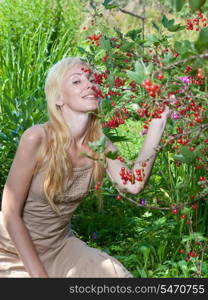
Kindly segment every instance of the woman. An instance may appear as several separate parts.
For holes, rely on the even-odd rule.
[[[160,120],[152,120],[143,148],[134,168],[143,160],[151,156],[145,169],[146,177],[143,183],[138,182],[133,185],[131,183],[123,184],[119,174],[121,167],[127,167],[121,161],[105,158],[104,153],[100,154],[94,153],[87,144],[104,136],[101,128],[98,123],[97,115],[100,107],[93,80],[92,72],[85,72],[90,66],[81,59],[76,57],[69,57],[61,60],[50,69],[46,79],[45,90],[48,107],[49,121],[44,124],[36,125],[29,128],[22,134],[3,192],[0,231],[0,277],[133,277],[131,273],[116,259],[97,249],[89,247],[86,243],[74,236],[68,225],[74,211],[87,193],[91,185],[102,180],[105,169],[113,182],[117,184],[118,189],[126,190],[131,193],[136,194],[142,190],[152,167],[156,154],[155,149],[161,138],[169,112],[169,110],[165,110]],[[107,139],[106,150],[114,151],[118,149]],[[95,159],[91,159],[81,154],[81,152],[86,152]]]

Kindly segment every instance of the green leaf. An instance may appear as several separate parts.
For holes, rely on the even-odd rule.
[[[173,158],[177,160],[181,161],[185,163],[190,163],[194,161],[196,158],[199,150],[198,148],[196,153],[196,151],[194,152],[190,151],[188,147],[187,146],[183,146],[185,147],[182,147],[180,152],[182,153],[180,154],[174,155]]]
[[[138,36],[139,38],[140,36],[141,31],[142,33],[142,29],[135,29],[128,31],[125,35],[126,37],[130,37],[134,42]]]
[[[175,51],[180,54],[180,55],[185,57],[189,55],[193,55],[196,54],[196,51],[194,47],[194,44],[192,43],[188,40],[185,40],[181,42],[177,41],[175,42],[174,47]]]
[[[182,242],[185,242],[193,240],[196,241],[194,240],[202,241],[206,241],[206,238],[199,232],[195,232],[191,233],[189,235],[185,235],[182,240]]]
[[[89,155],[84,152],[80,152],[80,154],[82,154],[84,156],[96,161],[100,161],[99,160],[103,161],[103,159],[99,159],[101,158],[97,159]]]
[[[112,142],[116,142],[129,141],[129,140],[126,136],[122,136],[112,133],[110,128],[108,127],[104,128],[102,128],[102,130],[106,137],[107,136]]]
[[[164,54],[163,63],[165,64],[169,64],[175,61],[175,57],[172,57],[174,56],[170,53],[166,53]],[[177,87],[178,89],[178,86]]]
[[[139,75],[135,72],[131,71],[126,71],[127,74],[130,80],[132,80],[136,81],[136,83],[140,84],[142,81],[142,79],[137,76]]]
[[[88,144],[90,148],[94,151],[98,153],[100,153],[104,152],[105,148],[105,145],[107,140],[106,136],[102,136],[99,140],[93,142],[89,142]]]
[[[0,132],[0,137],[5,140],[8,140],[8,137],[2,132]]]
[[[165,28],[169,28],[170,27],[174,24],[175,20],[174,19],[168,20],[166,16],[164,15],[163,14],[162,20],[162,24]]]
[[[111,101],[110,101],[108,96],[107,96],[102,100],[101,104],[101,108],[102,112],[106,113],[105,114],[109,113],[112,109]]]
[[[80,52],[84,54],[88,52],[82,47],[77,46],[77,48]]]
[[[188,163],[187,162],[183,155],[179,154],[177,154],[173,156],[173,159],[178,160],[184,163]]]
[[[153,67],[154,69],[153,63],[150,63],[146,68],[145,73],[148,77],[153,71]]]
[[[107,52],[109,52],[111,49],[111,43],[109,39],[105,36],[102,36],[100,39],[100,47],[102,48]]]
[[[118,3],[115,2],[117,1],[111,0],[105,0],[102,4],[106,9],[110,9],[118,7]]]
[[[153,21],[152,20],[152,24],[154,28],[158,31],[159,31],[159,26]]]
[[[162,24],[168,31],[173,32],[179,31],[184,29],[185,28],[186,28],[185,24],[184,26],[179,25],[181,24],[175,24],[174,26],[175,20],[173,19],[168,20],[166,16],[164,15],[163,14],[162,20]]]
[[[113,152],[111,151],[110,151],[106,153],[105,156],[113,160],[114,160],[118,157],[119,153],[118,151]]]
[[[195,11],[201,8],[201,6],[203,6],[205,4],[206,0],[189,0],[189,4],[193,12],[194,11]]]
[[[184,157],[185,159],[191,162],[192,161],[195,159],[195,155],[192,151],[191,152],[187,146],[185,146],[181,148],[181,153]]]
[[[208,27],[204,28],[202,28],[199,34],[198,40],[195,42],[195,46],[196,48],[199,52],[203,52],[203,51],[208,49]]]
[[[119,39],[123,40],[123,34],[117,27],[113,27],[114,30],[117,34],[119,38]]]
[[[142,246],[139,248],[140,250],[143,254],[145,258],[149,258],[148,257],[150,253],[150,248],[146,246]]]
[[[145,40],[144,46],[147,47],[151,46],[153,44],[154,46],[158,46],[160,44],[160,40],[156,35],[148,34],[146,37],[146,42]]]
[[[135,64],[135,72],[131,71],[126,71],[126,72],[131,80],[135,80],[136,82],[136,83],[140,84],[145,78],[149,77],[153,70],[153,64],[151,63],[146,67],[144,63],[141,61],[142,62],[137,61]]]
[[[135,43],[125,42],[120,48],[121,51],[124,52],[132,50],[131,49],[135,47]]]
[[[179,12],[182,8],[184,4],[184,0],[171,0],[172,4],[172,5],[177,12]]]

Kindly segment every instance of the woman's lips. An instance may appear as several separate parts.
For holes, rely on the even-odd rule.
[[[97,100],[97,97],[94,95],[89,95],[82,97],[85,99],[93,100]]]

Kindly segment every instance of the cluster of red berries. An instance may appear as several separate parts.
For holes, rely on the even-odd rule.
[[[128,115],[129,113],[130,112],[126,109],[125,105],[123,105],[122,110],[124,113],[124,114]]]
[[[153,118],[161,118],[161,114],[164,110],[164,106],[163,105],[161,106],[156,105],[153,110],[152,115],[148,110],[148,106],[144,107],[146,108],[141,108],[137,110],[137,112],[139,116],[139,117],[143,117],[145,116]],[[149,128],[145,126],[144,128]]]
[[[191,19],[187,19],[187,30],[194,30],[194,29],[199,32],[202,27],[206,27],[207,25],[206,20],[207,22],[207,18],[203,16],[203,15],[199,10],[196,17]]]
[[[189,261],[191,257],[198,257],[198,254],[194,251],[189,251],[187,254],[187,256],[185,260],[188,261]],[[180,254],[184,254],[185,252],[184,248],[183,250],[182,248],[180,251]]]
[[[89,28],[90,26],[94,26],[95,24],[95,20],[92,19],[90,22],[91,24],[90,23]],[[85,26],[81,29],[86,30],[87,30],[87,27]]]
[[[102,57],[102,61],[105,62],[108,60],[109,56],[107,55],[106,55]]]
[[[143,181],[145,174],[144,175],[144,171],[143,167],[142,169],[137,169],[135,170],[136,174],[136,177],[132,171],[127,171],[125,167],[122,167],[120,172],[119,175],[120,175],[122,180],[123,180],[123,184],[126,184],[128,180],[129,181],[133,184],[135,183],[135,180],[139,181]]]
[[[103,128],[110,127],[112,129],[119,126],[120,125],[125,123],[123,119],[123,118],[118,117],[114,115],[112,119],[107,121],[108,122],[103,122],[101,123],[102,127]]]
[[[191,84],[202,85],[204,84],[204,79],[203,81],[204,77],[204,73],[202,68],[198,68],[197,71],[197,73],[195,77],[190,77],[190,82]]]
[[[118,158],[115,158],[122,162],[125,162],[125,159],[123,157],[119,156],[116,157]]]
[[[116,199],[119,200],[123,199],[122,198],[122,196],[121,195],[117,195]]]
[[[177,120],[179,117],[179,115],[191,117],[193,117],[194,121],[188,122],[187,125],[191,127],[195,126],[195,122],[200,123],[202,123],[203,122],[202,111],[205,111],[205,108],[202,108],[201,105],[196,105],[195,101],[191,98],[185,97],[183,103],[181,103],[176,99],[174,103],[175,106],[178,107],[183,106],[183,109],[177,111],[177,112],[174,117],[175,119],[177,116]],[[195,112],[193,114],[187,115],[188,112],[193,112],[191,111]],[[182,139],[179,139],[179,143],[183,144]],[[182,130],[179,131],[179,128],[177,128],[178,133],[182,133]]]
[[[129,85],[131,87],[131,91],[137,91],[136,86],[137,88],[136,80],[135,82],[134,80],[130,82]]]
[[[82,67],[81,70],[86,73],[91,73],[93,76],[93,82],[99,85],[101,85],[102,84],[104,79],[107,79],[108,75],[108,70],[104,71],[106,72],[101,73],[97,73],[92,71],[92,69],[90,69]]]
[[[130,113],[129,112],[126,108],[124,104],[123,106],[120,110],[120,108],[116,109],[116,114],[118,114],[121,116],[114,115],[111,119],[106,122],[102,122],[101,124],[103,128],[109,127],[113,129],[114,128],[119,126],[120,125],[125,123],[124,119],[125,119],[129,118],[126,116]],[[112,102],[111,105],[114,106],[115,106],[115,102]],[[122,110],[122,115],[121,113]]]
[[[185,74],[190,73],[192,71],[192,67],[188,65],[189,66],[186,66],[185,70]]]
[[[96,96],[97,97],[101,98],[105,98],[105,96],[103,95],[101,90],[95,86],[92,86],[92,90],[95,92]]]
[[[147,108],[140,108],[142,109],[138,109],[137,112],[139,116],[140,118],[141,116],[141,118],[145,116],[149,117],[150,115],[150,113]]]
[[[178,140],[177,138],[177,142],[183,146],[185,146],[189,141],[189,139],[188,138],[184,138],[183,140],[183,138],[179,138]]]
[[[179,208],[176,207],[176,205],[172,205],[171,212],[174,214],[178,214],[179,212]],[[191,206],[192,210],[197,210],[198,208],[198,204],[197,203],[193,203]],[[183,214],[181,215],[181,219],[186,219],[187,216]],[[188,224],[190,224],[190,221],[185,222]]]
[[[205,183],[208,183],[208,181],[204,176],[200,176],[200,178],[199,179],[201,188],[205,188]]]
[[[103,184],[101,182],[97,182],[95,186],[95,189],[98,190],[101,188],[99,187]]]
[[[102,34],[96,34],[98,35],[94,34],[90,36],[89,35],[87,39],[88,39],[90,43],[90,40],[92,44],[96,44],[98,47],[100,44],[100,39],[102,36]]]
[[[161,74],[158,74],[157,78],[160,80],[163,80],[165,77],[163,73],[159,73]]]
[[[128,57],[132,57],[134,55],[130,52],[126,52],[126,56]]]
[[[196,257],[199,255],[194,251],[189,251],[187,254],[186,262],[187,261],[191,260],[190,259],[190,257]]]
[[[121,93],[117,91],[109,90],[106,94],[106,96],[110,96],[110,98],[111,100],[113,96],[121,96],[122,94]],[[106,87],[110,87],[108,86],[106,85]]]
[[[118,88],[122,86],[124,86],[124,85],[126,81],[126,80],[119,77],[116,77],[114,81],[114,85],[117,89]]]
[[[198,68],[197,71],[197,76],[199,79],[203,79],[204,77],[203,73],[203,69],[202,68]]]
[[[145,90],[149,92],[149,96],[154,97],[157,95],[160,95],[161,92],[160,85],[156,84],[157,85],[152,84],[152,81],[148,79],[144,80],[141,84],[141,85]]]

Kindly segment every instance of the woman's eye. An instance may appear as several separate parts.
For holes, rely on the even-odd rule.
[[[75,84],[76,84],[80,82],[80,80],[77,80],[72,83]]]

